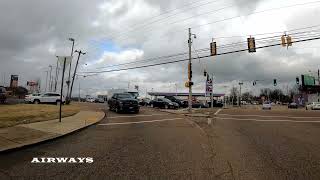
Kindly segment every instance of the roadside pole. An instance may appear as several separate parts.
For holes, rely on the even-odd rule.
[[[45,71],[46,73],[46,79],[45,92],[47,92],[48,82],[48,72],[50,71]]]
[[[81,50],[79,51],[75,50],[77,51],[74,51],[78,53],[78,56],[74,72],[73,76],[70,90],[69,95],[69,99],[68,97],[69,100],[69,104],[71,99],[73,87],[75,76],[76,74],[79,61],[81,55],[85,55],[87,53],[82,52]]]
[[[62,114],[62,106],[63,100],[62,102],[63,91],[64,77],[66,62],[67,57],[64,57],[63,65],[62,78],[61,84],[60,99],[60,103],[59,118],[59,122],[61,122]]]
[[[192,46],[191,48],[192,44],[192,41],[191,36],[192,36],[191,32],[191,28],[189,28],[188,39],[189,55],[189,62],[188,67],[189,73],[188,73],[189,89],[189,94],[188,105],[188,109],[189,113],[192,113],[192,83],[191,85],[192,79],[192,60],[191,62],[192,56],[191,52]]]
[[[70,90],[71,70],[72,65],[72,61],[70,61],[69,73],[67,83],[67,88],[68,86],[66,100],[66,104],[69,104],[70,100],[69,99],[70,96],[71,98],[70,94],[69,90]],[[70,38],[67,40],[72,41],[71,56],[72,58],[73,56],[73,52],[74,48],[75,40],[74,38]]]
[[[49,65],[50,70],[49,77],[49,90],[51,93],[52,89],[52,65]]]

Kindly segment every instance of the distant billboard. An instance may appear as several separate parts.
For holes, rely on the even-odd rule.
[[[302,75],[301,78],[302,76],[301,80],[302,78],[302,86],[315,86],[315,77],[314,77],[310,75]]]
[[[18,87],[18,75],[11,75],[10,86],[11,88],[15,88]]]

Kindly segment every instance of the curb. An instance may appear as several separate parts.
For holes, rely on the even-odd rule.
[[[39,144],[46,143],[53,140],[67,136],[75,133],[85,129],[94,125],[98,123],[102,120],[106,118],[107,115],[105,111],[101,111],[105,114],[104,115],[101,119],[94,123],[81,128],[75,130],[65,134],[59,135],[54,135],[45,139],[41,140],[40,141],[28,144],[24,144],[20,146],[17,146],[12,148],[1,150],[0,149],[0,154],[5,153],[7,153],[15,151],[19,149],[24,148],[31,147]]]

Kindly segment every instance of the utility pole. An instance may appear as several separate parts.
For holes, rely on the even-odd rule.
[[[69,72],[67,84],[68,87],[67,92],[66,100],[66,104],[69,104],[70,102],[69,98],[71,97],[70,94],[69,90],[70,90],[71,70],[72,60],[71,60],[69,66],[70,66],[69,68]],[[71,59],[73,56],[73,52],[74,50],[75,39],[74,38],[70,38],[67,40],[72,41],[71,55]]]
[[[81,55],[85,55],[87,53],[80,51],[82,50],[79,51],[77,50],[74,52],[78,53],[78,56],[74,72],[72,79],[71,90],[70,88],[69,99],[68,97],[69,101],[70,104],[70,101],[72,93],[74,81],[77,70],[78,64],[79,64],[79,60]]]
[[[52,65],[49,65],[50,70],[49,77],[49,90],[51,93],[52,89]]]
[[[193,84],[192,79],[192,37],[193,35],[195,39],[196,37],[196,35],[191,33],[191,28],[189,28],[188,37],[189,56],[188,73],[188,80],[189,86],[188,84],[189,91],[188,108],[189,113],[192,113],[192,88]]]
[[[63,90],[64,76],[65,69],[66,63],[66,59],[68,58],[64,57],[63,66],[62,78],[61,83],[60,99],[60,105],[59,118],[59,122],[61,122],[62,114],[62,102]]]
[[[56,75],[55,73],[55,79],[54,92],[58,91],[57,90],[58,74],[58,60],[57,58],[56,68],[56,73],[55,71]],[[56,56],[57,57],[58,59],[58,56]]]

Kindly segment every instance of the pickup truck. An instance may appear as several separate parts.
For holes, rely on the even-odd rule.
[[[138,100],[133,97],[132,96],[131,94],[127,93],[115,93],[108,101],[109,110],[114,111],[118,113],[123,112],[130,112],[139,113],[139,109],[140,109],[139,105]]]

